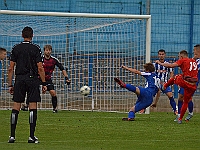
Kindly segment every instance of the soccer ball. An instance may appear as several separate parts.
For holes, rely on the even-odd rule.
[[[81,94],[85,96],[89,95],[90,93],[90,89],[91,91],[90,87],[85,85],[86,86],[82,86],[80,89]]]

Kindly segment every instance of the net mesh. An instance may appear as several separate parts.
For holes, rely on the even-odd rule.
[[[0,34],[0,45],[5,48],[10,52],[13,46],[23,40],[21,36],[21,31],[25,26],[29,26],[33,28],[34,32],[33,42],[40,45],[42,49],[44,45],[49,44],[53,46],[52,55],[58,58],[68,71],[68,75],[71,81],[69,86],[64,83],[64,78],[61,71],[56,66],[52,79],[54,83],[58,99],[58,109],[65,109],[92,110],[113,111],[126,111],[136,102],[136,97],[133,93],[119,87],[114,81],[114,77],[118,77],[126,83],[130,83],[139,86],[144,86],[144,79],[141,77],[130,73],[120,68],[122,64],[142,71],[146,56],[146,19],[93,18],[83,17],[67,17],[45,16],[8,15],[2,14],[0,16],[1,21]],[[1,80],[0,99],[1,103],[0,108],[11,108],[12,96],[8,93],[7,76],[9,61],[9,52],[8,54],[8,58],[2,62],[1,71]],[[51,98],[50,94],[48,92],[45,94],[41,94],[42,98],[42,102],[37,105],[41,109],[52,109]],[[90,95],[86,96],[81,95],[79,90],[84,85],[88,85],[91,89]]]

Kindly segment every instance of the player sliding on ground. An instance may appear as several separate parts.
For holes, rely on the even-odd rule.
[[[183,88],[184,90],[184,97],[183,104],[181,108],[180,116],[178,119],[178,123],[180,124],[182,123],[182,119],[187,109],[188,105],[188,104],[191,100],[193,95],[197,88],[196,83],[198,80],[197,76],[198,70],[196,61],[193,59],[188,58],[188,54],[186,50],[183,50],[179,52],[179,60],[173,63],[162,63],[158,60],[155,62],[161,65],[169,68],[180,67],[182,71],[182,74],[179,74],[174,77],[169,79],[167,83],[164,84],[164,89],[171,85],[176,84]]]
[[[155,96],[159,89],[160,85],[160,80],[158,76],[154,73],[155,69],[154,65],[151,63],[145,63],[144,66],[145,72],[142,72],[135,69],[126,67],[127,66],[122,66],[122,68],[127,70],[133,73],[138,74],[146,78],[146,86],[144,87],[137,87],[133,85],[129,84],[126,84],[119,79],[118,78],[114,78],[114,79],[120,86],[120,87],[128,89],[130,91],[134,92],[137,96],[138,98],[135,105],[132,107],[131,108],[128,114],[128,118],[124,118],[121,120],[126,121],[134,121],[135,119],[135,113],[150,106],[151,105],[153,101],[153,97]]]

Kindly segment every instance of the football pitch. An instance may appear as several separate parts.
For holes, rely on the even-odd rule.
[[[159,113],[157,112],[153,112],[149,115],[145,114],[136,114],[136,120],[129,122],[120,120],[123,117],[127,117],[127,113],[79,111],[60,111],[57,113],[52,113],[52,111],[38,111],[38,120],[35,134],[38,138],[40,143],[37,144],[27,143],[29,135],[29,126],[28,121],[29,113],[27,112],[20,111],[16,133],[16,139],[15,143],[7,143],[10,130],[10,125],[9,123],[11,110],[1,110],[0,113],[0,149],[11,150],[61,150],[65,149],[72,150],[126,150],[130,149],[137,150],[155,150],[159,149],[166,150],[200,150],[200,114],[195,113],[194,117],[188,122],[184,121],[181,125],[173,121],[175,117],[171,111],[170,113],[164,112]]]

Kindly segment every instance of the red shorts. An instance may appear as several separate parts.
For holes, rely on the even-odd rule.
[[[184,88],[184,100],[185,102],[189,102],[197,88],[196,84],[193,84],[195,85],[189,83],[182,78],[184,77],[180,74],[181,75],[176,75],[174,80],[174,84],[176,84],[183,88]]]

